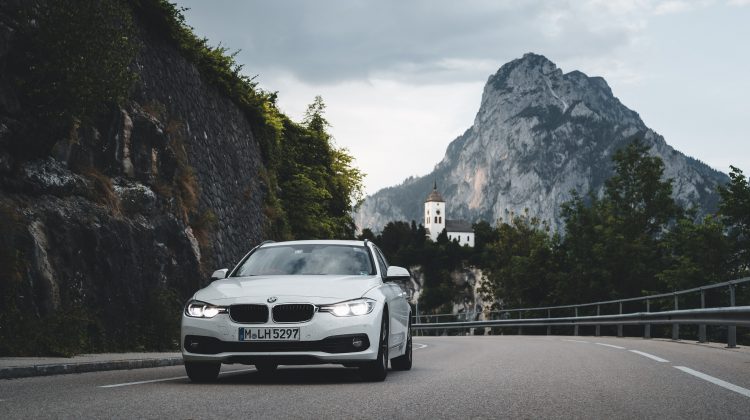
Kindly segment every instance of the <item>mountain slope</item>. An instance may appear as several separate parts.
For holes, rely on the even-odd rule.
[[[407,179],[400,185],[381,190],[366,199],[355,216],[358,227],[379,230],[388,222],[394,220],[422,220],[423,200],[435,179],[447,203],[447,217],[491,221],[507,217],[508,212],[520,213],[527,209],[529,213],[549,222],[553,228],[561,227],[560,204],[569,199],[571,189],[584,194],[591,190],[600,192],[606,179],[611,175],[611,154],[637,137],[651,146],[651,153],[662,158],[665,164],[665,176],[674,179],[674,196],[682,205],[698,207],[699,215],[714,210],[717,202],[716,186],[728,179],[726,175],[673,149],[663,138],[645,125],[637,113],[624,106],[614,95],[604,79],[575,71],[564,74],[556,65],[543,56],[529,53],[502,66],[485,84],[481,105],[472,127],[449,144],[443,159],[429,175]]]

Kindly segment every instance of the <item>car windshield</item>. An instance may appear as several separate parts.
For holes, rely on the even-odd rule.
[[[364,246],[331,245],[325,244],[299,244],[297,245],[284,245],[264,247],[257,250],[245,260],[233,276],[288,275],[374,275],[375,271],[367,252]]]

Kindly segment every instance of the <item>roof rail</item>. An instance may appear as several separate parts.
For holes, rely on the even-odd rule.
[[[260,247],[266,244],[270,243],[274,243],[277,241],[271,240],[266,240],[262,242],[257,246]]]

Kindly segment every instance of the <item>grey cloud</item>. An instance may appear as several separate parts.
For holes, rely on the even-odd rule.
[[[528,51],[538,52],[562,61],[577,57],[598,56],[628,44],[630,35],[627,26],[613,22],[603,28],[591,28],[591,12],[582,1],[436,1],[432,0],[406,1],[401,0],[253,1],[249,2],[181,0],[179,4],[192,8],[185,14],[199,34],[208,36],[214,45],[220,41],[230,48],[242,50],[239,56],[248,73],[264,75],[278,71],[290,72],[303,81],[315,83],[333,83],[382,76],[411,83],[440,83],[487,78],[488,71],[481,63],[496,63],[495,67]],[[445,63],[464,63],[458,66]]]

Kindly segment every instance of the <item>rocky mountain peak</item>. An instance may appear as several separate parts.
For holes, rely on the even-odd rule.
[[[700,215],[712,211],[717,201],[716,185],[727,180],[725,175],[671,148],[662,137],[647,127],[637,114],[619,101],[603,78],[589,76],[579,71],[564,72],[545,56],[529,53],[504,65],[489,78],[484,88],[481,104],[472,127],[449,144],[445,156],[426,177],[411,178],[398,186],[384,189],[367,198],[355,216],[359,228],[381,229],[389,220],[421,220],[422,203],[412,199],[429,193],[433,178],[440,184],[449,217],[493,222],[514,213],[528,212],[550,223],[553,228],[561,228],[560,205],[570,199],[571,190],[584,195],[590,191],[601,192],[605,181],[612,174],[611,155],[637,137],[651,146],[651,153],[662,158],[665,164],[665,177],[674,179],[674,197],[686,207],[698,207]]]
[[[638,114],[624,107],[614,95],[605,80],[600,77],[590,77],[577,70],[565,73],[544,56],[528,52],[522,58],[514,60],[502,66],[494,75],[490,76],[484,90],[480,109],[477,119],[491,115],[504,120],[522,113],[549,112],[555,113],[596,114],[597,117],[615,121],[627,120],[631,124],[642,124]]]

